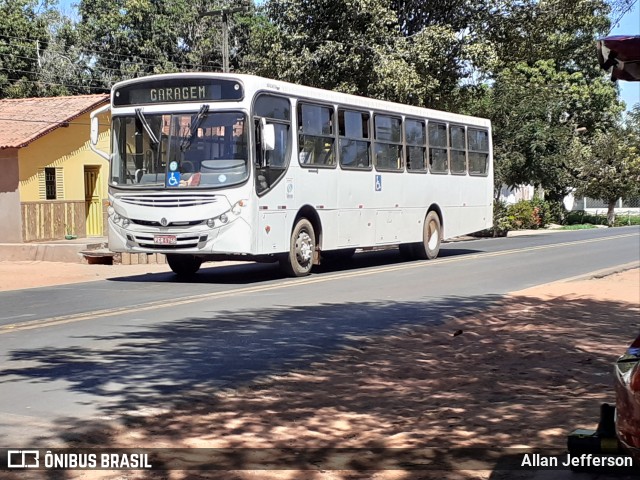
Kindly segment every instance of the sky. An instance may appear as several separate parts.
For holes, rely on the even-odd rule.
[[[640,0],[637,0],[632,9],[625,14],[617,25],[616,24],[609,35],[640,35]],[[620,95],[627,105],[629,111],[636,103],[640,103],[640,82],[618,82],[620,89]],[[59,3],[61,11],[72,17],[76,17],[76,11],[75,6],[79,0],[59,0]],[[594,59],[596,58],[594,48]],[[262,4],[262,0],[258,2]]]

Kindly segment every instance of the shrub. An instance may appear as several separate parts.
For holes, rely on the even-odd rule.
[[[565,224],[570,225],[590,224],[593,225],[607,225],[607,217],[606,213],[600,214],[592,214],[582,211],[571,211],[567,216]],[[615,218],[614,226],[640,225],[640,215],[627,213],[625,214],[618,214]]]
[[[534,205],[533,201],[521,200],[516,203],[507,207],[507,217],[509,228],[510,230],[527,229],[536,229],[543,225],[542,222],[542,216],[545,212],[541,212],[540,207]]]

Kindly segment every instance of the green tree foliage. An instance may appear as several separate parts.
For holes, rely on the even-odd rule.
[[[39,9],[47,9],[47,4],[42,4],[37,0],[0,0],[0,15],[2,19],[0,23],[0,98],[11,98],[29,96],[36,96],[38,92],[37,84],[38,80],[38,59],[40,49],[46,48],[49,37],[44,17],[39,14]]]
[[[220,16],[205,15],[228,4],[217,0],[80,0],[79,6],[80,20],[78,27],[86,54],[90,56],[95,78],[103,84],[109,86],[118,80],[151,74],[184,71],[219,71],[221,67],[221,39]],[[246,37],[247,27],[240,23],[233,22],[231,50],[236,56],[240,49],[237,39],[241,36]],[[242,3],[249,6],[249,2]]]
[[[620,124],[606,131],[598,131],[591,139],[588,145],[582,147],[576,159],[576,169],[578,182],[577,194],[606,201],[608,205],[608,212],[607,216],[609,225],[613,226],[615,219],[614,209],[616,202],[619,198],[627,198],[640,195],[640,105],[636,105],[629,117],[626,124]]]
[[[458,78],[457,40],[454,29],[437,25],[423,29],[410,37],[403,36],[396,13],[385,0],[320,0],[313,2],[298,0],[271,0],[266,3],[262,16],[252,24],[251,54],[246,60],[245,68],[252,73],[313,86],[412,104],[433,106],[445,93],[454,90]]]
[[[523,62],[531,66],[541,60],[553,60],[559,70],[571,72],[579,71],[589,77],[600,76],[594,54],[594,40],[597,36],[605,34],[611,25],[608,16],[611,10],[610,3],[605,0],[523,0],[515,2],[511,0],[494,0],[486,3],[491,5],[486,14],[475,27],[480,41],[487,43],[496,51],[492,61],[480,66],[491,71]]]
[[[575,153],[575,142],[580,142],[576,129],[594,131],[596,127],[608,128],[614,125],[622,109],[615,88],[609,81],[602,77],[589,81],[580,72],[572,73],[558,71],[553,61],[540,61],[531,67],[523,62],[500,71],[491,87],[485,86],[475,89],[468,110],[491,119],[493,124],[494,154],[496,169],[496,187],[505,184],[511,187],[529,183],[545,189],[547,198],[557,202],[572,189],[573,179],[570,160]]]

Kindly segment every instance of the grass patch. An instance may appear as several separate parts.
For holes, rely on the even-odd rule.
[[[574,225],[567,225],[560,228],[562,230],[578,230],[589,229],[598,228],[594,225],[590,224],[576,224]]]

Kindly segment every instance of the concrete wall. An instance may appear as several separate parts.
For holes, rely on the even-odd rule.
[[[0,243],[18,243],[22,242],[22,225],[20,201],[19,186],[19,174],[18,149],[1,149],[0,155]]]

